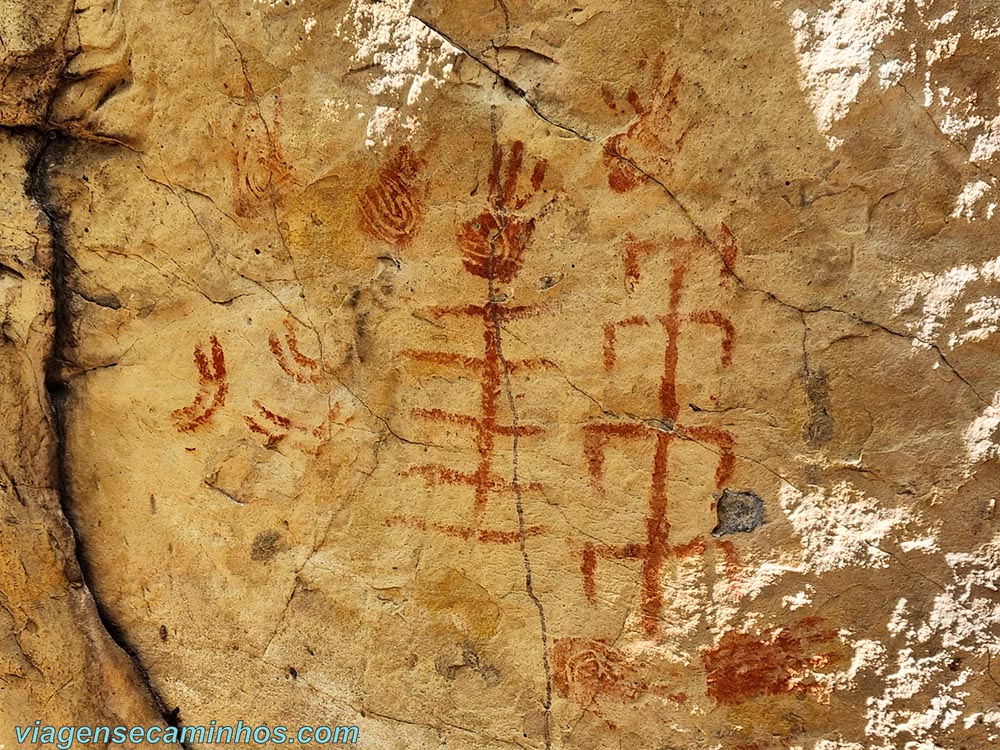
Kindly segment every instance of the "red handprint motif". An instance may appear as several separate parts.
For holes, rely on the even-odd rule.
[[[548,161],[541,159],[536,162],[530,177],[531,193],[519,194],[518,185],[522,169],[524,150],[524,142],[516,141],[511,144],[504,169],[505,156],[503,146],[494,141],[489,184],[488,207],[475,218],[464,223],[459,233],[464,266],[468,272],[479,277],[506,283],[512,281],[521,268],[524,250],[530,240],[535,228],[535,218],[525,219],[511,212],[521,210],[533,195],[540,192]]]
[[[609,171],[608,182],[613,191],[623,193],[633,190],[646,180],[645,171],[652,171],[655,176],[668,171],[692,125],[679,129],[673,120],[683,77],[678,69],[668,76],[665,70],[665,55],[661,52],[652,63],[650,76],[652,91],[644,102],[635,89],[630,87],[626,95],[626,100],[636,114],[627,129],[608,138],[604,145],[603,160]],[[612,91],[605,87],[602,91],[606,105],[617,112],[619,105]],[[640,170],[635,164],[640,159],[652,166],[653,170]],[[640,68],[645,68],[645,61],[641,61]]]
[[[229,386],[228,382],[224,351],[217,337],[213,335],[209,338],[211,346],[211,359],[206,355],[201,345],[196,345],[193,352],[193,357],[199,375],[198,384],[198,392],[193,402],[188,406],[177,409],[172,412],[176,427],[179,431],[191,432],[208,422],[219,408],[225,404]]]
[[[815,677],[817,671],[844,660],[844,655],[837,650],[838,632],[836,628],[822,628],[823,620],[816,616],[809,616],[788,628],[777,628],[766,634],[759,635],[730,631],[724,634],[717,645],[705,651],[702,656],[706,674],[708,695],[721,704],[733,705],[752,700],[762,695],[797,694],[821,695],[825,688]]]

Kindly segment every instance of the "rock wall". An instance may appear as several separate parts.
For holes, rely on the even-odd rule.
[[[988,3],[907,0],[741,3],[232,0],[0,3],[3,210],[0,266],[3,426],[0,463],[0,743],[14,748],[13,727],[28,724],[356,724],[365,748],[702,748],[716,750],[972,750],[1000,742],[1000,593],[1000,369],[1000,260],[994,245],[1000,141],[1000,16]]]

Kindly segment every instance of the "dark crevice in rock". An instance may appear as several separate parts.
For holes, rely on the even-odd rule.
[[[49,230],[52,256],[49,272],[53,298],[54,328],[52,347],[45,374],[46,387],[55,408],[58,403],[54,397],[61,397],[62,389],[65,384],[62,375],[64,364],[63,354],[72,346],[72,325],[67,276],[69,260],[63,230],[66,218],[53,199],[49,178],[51,168],[63,155],[68,145],[66,140],[49,132],[44,138],[27,168],[26,193],[34,202],[45,218]],[[58,435],[60,448],[62,435]],[[60,472],[63,465],[60,459]]]
[[[72,534],[75,559],[85,586],[90,595],[102,626],[110,638],[129,658],[147,694],[148,699],[169,726],[179,726],[178,709],[169,710],[165,702],[152,685],[149,673],[125,631],[114,619],[92,585],[95,575],[86,550],[81,541],[71,500],[71,470],[66,441],[66,408],[71,390],[66,374],[69,370],[66,356],[73,344],[72,314],[70,301],[72,293],[67,277],[71,261],[66,244],[65,233],[66,215],[55,199],[51,185],[51,170],[63,157],[71,142],[66,137],[50,132],[41,136],[42,140],[27,167],[26,192],[45,218],[49,230],[52,256],[49,277],[53,298],[54,330],[52,345],[45,367],[45,385],[54,422],[56,451],[55,483],[61,509]]]
[[[118,310],[122,308],[122,303],[112,292],[98,293],[90,292],[86,290],[74,289],[73,292],[80,297],[88,302],[97,306],[113,310]]]

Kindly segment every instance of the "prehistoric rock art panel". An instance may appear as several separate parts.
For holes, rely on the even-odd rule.
[[[524,170],[524,142],[515,141],[505,148],[495,140],[488,180],[488,208],[462,225],[458,236],[464,271],[487,282],[487,299],[484,303],[429,308],[426,313],[437,320],[471,320],[482,333],[483,350],[471,356],[455,351],[408,350],[403,353],[410,359],[473,376],[479,380],[479,414],[460,414],[438,407],[412,409],[412,415],[420,419],[459,426],[472,432],[478,456],[476,468],[470,472],[434,462],[405,469],[403,475],[420,475],[428,485],[465,485],[474,491],[469,526],[432,524],[423,519],[396,517],[389,519],[389,524],[402,524],[484,542],[511,544],[543,532],[541,526],[510,530],[481,528],[481,518],[492,496],[538,491],[539,484],[502,477],[494,467],[497,452],[507,447],[497,445],[497,438],[519,439],[543,435],[543,427],[516,422],[504,423],[500,418],[505,381],[517,374],[555,367],[551,361],[543,358],[508,360],[501,354],[500,327],[545,312],[537,306],[510,305],[497,294],[495,283],[510,283],[522,268],[523,255],[533,235],[535,219],[519,215],[531,196],[540,191],[546,168],[545,159],[534,162],[528,181],[530,190],[521,191]]]
[[[380,748],[808,750],[978,750],[998,745],[1000,409],[996,165],[1000,155],[996,9],[966,2],[668,3],[448,3],[435,0],[215,1],[0,0],[1,181],[12,198],[0,213],[0,399],[11,416],[0,452],[0,746],[24,720],[200,723],[357,721],[362,745]]]
[[[624,266],[624,283],[629,293],[633,293],[643,279],[642,262],[658,252],[669,256],[669,277],[664,284],[669,293],[665,309],[659,314],[632,315],[604,325],[603,366],[613,372],[618,362],[618,332],[625,328],[640,327],[644,333],[659,326],[664,342],[663,363],[658,386],[656,413],[641,422],[592,422],[584,427],[584,450],[591,479],[596,492],[606,495],[605,453],[617,441],[651,441],[653,445],[645,541],[614,546],[586,543],[581,554],[581,569],[585,594],[592,603],[596,601],[598,561],[603,560],[642,560],[642,621],[645,632],[652,637],[658,632],[664,603],[661,573],[665,560],[705,552],[707,542],[699,537],[680,544],[671,544],[667,481],[670,470],[670,453],[675,441],[687,440],[709,445],[718,455],[714,484],[721,491],[732,477],[735,465],[732,435],[727,431],[704,425],[689,426],[679,423],[681,411],[677,396],[678,361],[683,332],[693,325],[708,326],[721,332],[719,361],[727,367],[731,364],[735,335],[733,325],[720,310],[700,310],[686,312],[682,309],[685,277],[697,251],[713,251],[713,245],[705,238],[641,241],[629,234],[618,247]]]

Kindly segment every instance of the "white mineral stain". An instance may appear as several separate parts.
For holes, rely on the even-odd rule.
[[[1000,330],[1000,304],[995,296],[983,293],[963,305],[965,313],[964,320],[946,337],[942,335],[945,327],[956,327],[953,314],[961,299],[975,283],[988,289],[1000,282],[1000,256],[978,265],[966,264],[951,267],[937,274],[924,272],[911,276],[898,278],[897,283],[904,291],[898,299],[894,309],[897,314],[903,314],[919,306],[920,314],[917,320],[907,325],[915,337],[915,346],[925,346],[932,343],[953,349],[966,343],[984,340]]]
[[[973,25],[973,37],[977,40],[986,40],[1000,37],[1000,23],[996,23],[992,25],[985,22],[981,19],[977,19]]]
[[[966,473],[970,474],[975,466],[985,461],[1000,457],[1000,390],[994,396],[992,403],[986,406],[980,414],[966,429],[963,434],[966,451]]]
[[[440,35],[410,14],[413,0],[384,0],[377,2],[351,0],[347,14],[336,29],[337,35],[350,41],[357,49],[351,61],[364,65],[370,65],[379,71],[367,85],[367,91],[379,102],[368,121],[366,146],[386,145],[397,132],[411,133],[419,127],[418,112],[429,91],[440,87],[448,77],[460,51]]]
[[[812,603],[812,596],[814,589],[811,585],[807,585],[806,589],[793,595],[787,595],[782,598],[782,605],[790,610],[794,610],[805,606]]]
[[[928,24],[928,29],[935,30],[940,26],[950,23],[956,18],[958,12],[955,7],[936,19],[931,20]]]
[[[981,162],[990,161],[1000,149],[1000,116],[984,124],[983,131],[977,136],[970,154],[970,161],[977,162]]]
[[[887,567],[890,556],[876,546],[894,529],[910,519],[905,508],[885,508],[846,481],[835,484],[831,489],[812,487],[805,493],[786,483],[779,491],[779,503],[802,541],[802,556],[809,571],[820,573],[855,566],[878,568]]]
[[[894,636],[898,635],[904,631],[907,625],[906,615],[908,611],[907,606],[907,600],[904,598],[900,598],[895,606],[891,617],[887,624],[887,630]]]
[[[880,64],[878,71],[878,78],[880,87],[884,90],[898,84],[905,75],[913,73],[915,69],[915,65],[912,61],[906,61],[899,59],[892,59]]]
[[[951,218],[963,218],[971,221],[977,218],[977,206],[995,189],[993,184],[984,180],[976,180],[967,183],[957,197]],[[997,205],[996,201],[989,201],[984,204],[982,212],[987,219],[992,218],[996,210]]]
[[[871,59],[878,44],[893,31],[901,27],[900,17],[905,6],[904,0],[836,0],[825,10],[796,10],[792,12],[790,22],[803,83],[820,131],[828,134],[833,124],[845,116],[871,74]]]
[[[858,743],[841,740],[820,739],[812,746],[811,750],[869,750]]]
[[[887,631],[899,645],[884,675],[882,694],[868,698],[866,734],[884,743],[878,747],[937,748],[935,741],[941,732],[959,723],[968,728],[976,724],[1000,728],[1000,712],[966,712],[965,701],[971,694],[965,686],[976,673],[973,669],[952,670],[971,654],[990,657],[1000,654],[1000,542],[999,533],[989,542],[970,552],[946,553],[944,557],[952,578],[934,598],[928,614],[915,618],[911,611],[925,611],[926,607],[911,607],[905,598],[899,599],[887,624]]]
[[[954,583],[948,586],[945,592],[937,597],[930,621],[932,627],[941,629],[946,633],[944,641],[946,647],[965,647],[976,650],[985,650],[995,655],[1000,653],[1000,567],[1000,534],[971,553],[963,552],[947,553],[944,558],[953,571]]]
[[[920,552],[928,554],[938,551],[938,545],[936,535],[928,535],[928,536],[912,539],[904,540],[900,542],[900,548],[905,552]]]
[[[953,348],[959,344],[968,342],[985,340],[997,332],[1000,327],[1000,297],[992,296],[985,296],[967,304],[965,308],[967,315],[966,322],[971,328],[960,337],[953,335],[949,338],[949,345]]]
[[[851,632],[842,631],[840,635],[842,641],[848,645],[854,652],[849,665],[843,670],[831,673],[815,672],[810,673],[811,679],[824,686],[826,695],[830,695],[833,691],[850,689],[856,686],[858,675],[863,671],[880,665],[884,663],[887,651],[884,645],[872,639],[861,639],[851,640]]]
[[[960,46],[1000,37],[1000,25],[995,18],[983,18],[983,12],[955,4],[942,13],[925,0],[828,0],[815,5],[804,3],[790,12],[789,19],[802,84],[819,129],[831,149],[839,148],[844,142],[832,132],[835,125],[847,115],[874,72],[880,90],[899,86],[925,108],[942,133],[968,154],[967,159],[987,176],[1000,156],[1000,116],[995,116],[995,105],[1000,97],[1000,83],[996,76],[983,78],[975,92],[951,85]],[[952,217],[967,220],[994,218],[999,201],[986,198],[996,190],[995,180],[982,178],[966,183],[957,197]],[[897,56],[888,58],[880,48],[886,40]],[[963,34],[955,28],[969,28],[971,41],[963,41]],[[908,43],[902,55],[898,53],[900,41]],[[986,115],[983,107],[994,108]]]
[[[945,667],[940,655],[916,658],[911,649],[903,649],[897,653],[896,671],[886,676],[884,690],[881,696],[868,698],[866,734],[870,737],[897,744],[888,745],[915,749],[934,748],[932,730],[953,724],[962,714],[960,709],[967,694],[958,690],[971,676],[969,670],[964,670],[951,680],[945,681],[937,680],[937,694],[928,699],[922,708],[910,708],[919,693],[932,691],[935,680]]]
[[[978,712],[967,715],[964,720],[963,724],[965,729],[969,729],[976,724],[992,724],[1000,727],[1000,711],[990,711],[988,712]]]

